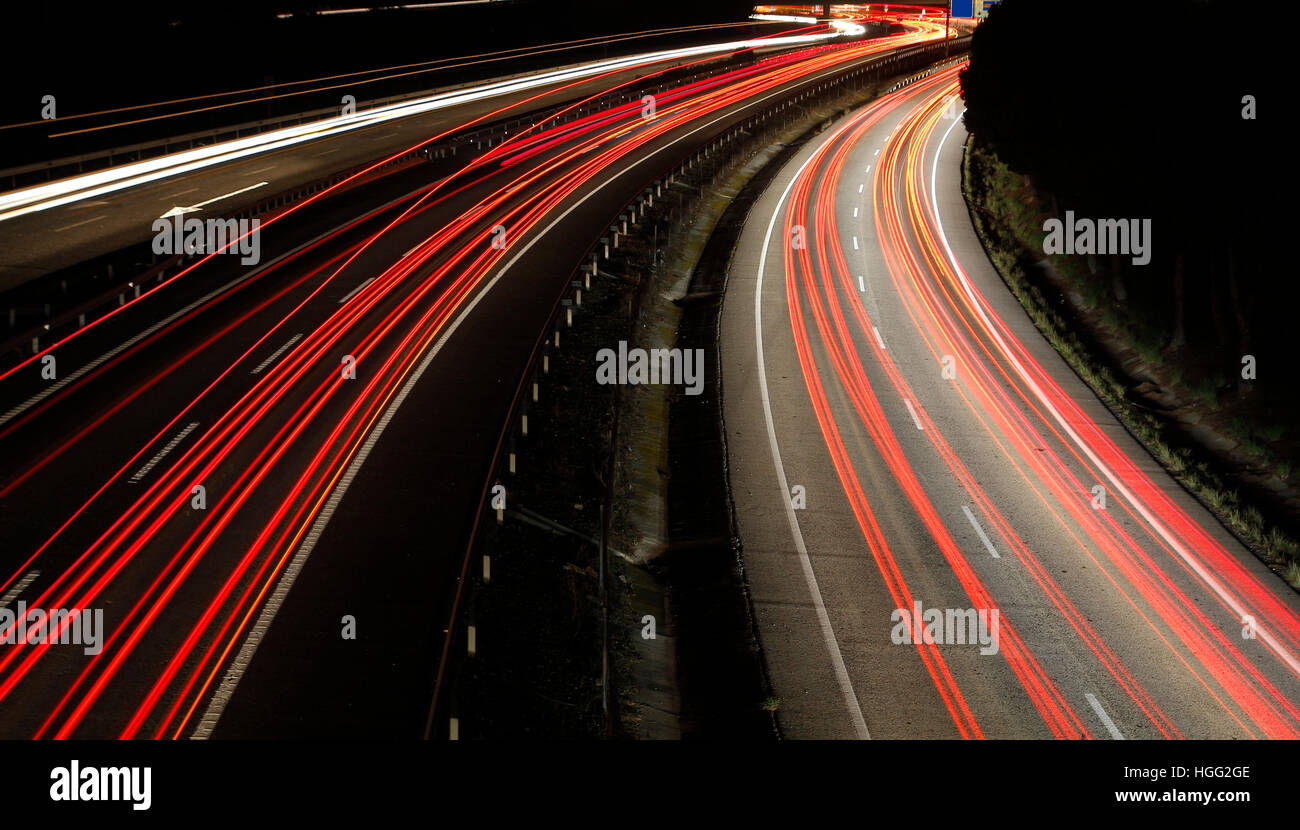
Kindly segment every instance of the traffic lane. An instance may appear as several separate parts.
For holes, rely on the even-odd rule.
[[[574,241],[598,239],[614,215],[666,166],[661,156],[677,161],[701,148],[717,133],[754,110],[739,106],[707,131],[693,134],[686,127],[660,139],[608,185],[586,190],[552,213],[572,209],[503,272],[498,285],[479,291],[479,303],[447,340],[392,421],[333,515],[214,729],[216,739],[275,735],[301,737],[385,735],[415,737],[422,735],[432,681],[443,648],[461,646],[443,638],[491,454],[522,370],[555,299],[574,274]],[[367,625],[364,645],[341,638],[341,615],[351,614]],[[362,495],[383,491],[396,488],[379,506]],[[520,463],[528,463],[526,442]]]
[[[226,369],[341,265],[346,250],[362,242],[396,215],[397,207],[262,276],[250,275],[247,282],[203,305],[177,327],[67,387],[67,394],[34,404],[14,418],[2,442],[8,460],[3,484],[8,491],[0,505],[7,537],[16,541],[8,556],[27,555],[44,537],[19,544],[26,534],[42,534],[60,522],[126,461]],[[172,287],[57,350],[61,378],[75,373],[199,299],[210,286],[241,278],[245,271],[218,257]],[[251,371],[283,345],[275,336],[307,332],[338,307],[338,301],[365,280],[352,277],[366,269],[377,272],[387,266],[386,253],[379,250],[335,278],[320,295],[230,373],[229,382],[213,388],[190,417],[202,419],[223,411],[259,379]],[[108,416],[92,432],[27,481],[8,490],[14,479],[37,463],[51,459],[58,447],[102,416]],[[32,380],[35,371],[5,380],[13,402],[32,400],[49,382]],[[468,208],[476,194],[453,197],[442,214],[436,207],[432,217],[451,217]],[[203,349],[163,378],[164,368],[202,345]],[[389,200],[391,189],[372,194],[376,208]],[[127,400],[144,383],[153,383],[146,394]],[[269,301],[267,306],[238,324],[240,317]],[[414,181],[412,191],[428,186],[424,181]],[[207,341],[226,328],[225,335],[206,345]],[[48,521],[33,520],[49,511]],[[348,221],[338,213],[330,220]],[[138,460],[142,466],[149,456],[147,452]],[[296,289],[290,284],[305,279]]]
[[[1009,519],[1069,598],[1079,601],[1074,582],[1090,582],[1099,575],[1068,554],[1061,562],[1043,556],[1046,551],[1069,551],[1074,528],[1055,525],[1008,461],[991,448],[990,439],[942,375],[943,366],[920,336],[910,315],[920,313],[906,306],[891,279],[874,228],[872,192],[873,175],[865,171],[879,159],[878,151],[887,144],[885,129],[869,132],[850,154],[842,180],[825,184],[836,188],[834,209],[838,234],[849,267],[864,278],[859,283],[836,287],[842,309],[861,301],[874,330],[867,331],[854,324],[851,332],[871,387],[876,393],[904,456],[946,529],[993,599],[1004,625],[1013,625],[1075,715],[1093,736],[1108,737],[1105,723],[1095,711],[1088,696],[1104,701],[1110,716],[1118,718],[1117,707],[1133,705],[1062,614],[989,521],[972,494],[932,443],[937,433],[953,451],[979,489]],[[1017,681],[1010,687],[971,695],[977,718],[990,738],[1022,737],[1026,727],[1043,726],[1043,717],[1032,707],[1025,689]],[[1128,737],[1161,737],[1145,716],[1125,709],[1123,721],[1132,724]],[[966,608],[972,603],[962,590],[955,595],[923,603],[928,607]],[[900,372],[908,387],[900,390],[874,354],[877,343],[886,344],[882,356]],[[1000,717],[980,712],[984,704],[996,702],[1000,694],[1019,704]],[[929,564],[915,561],[914,568],[947,567],[932,551]],[[1096,602],[1089,602],[1086,613],[1096,624]],[[1105,594],[1113,613],[1119,613],[1113,593]],[[958,683],[967,691],[968,676],[957,672]],[[1135,644],[1139,651],[1153,647],[1148,639]],[[862,195],[856,191],[864,179],[868,186]],[[1110,586],[1091,584],[1095,594]],[[918,530],[932,547],[928,530]],[[861,422],[856,412],[845,416]],[[882,491],[879,501],[891,499]]]
[[[630,174],[630,175],[634,177],[633,180],[638,182],[643,181],[645,176],[650,174],[640,173],[633,171]],[[85,722],[85,726],[82,728],[89,728],[95,725],[93,719],[92,719]],[[718,125],[718,122],[725,122],[727,119],[724,117],[720,117],[714,120],[714,125]],[[718,126],[718,129],[724,128],[725,124],[722,126]],[[126,676],[130,676],[130,672],[126,672]],[[629,175],[628,171],[625,171],[625,175]],[[639,176],[643,177],[639,179],[634,178]],[[739,117],[739,113],[737,113],[737,117]],[[630,192],[636,192],[634,190]],[[624,200],[627,198],[625,196]],[[602,227],[603,229],[603,222]],[[631,168],[628,169],[631,170]],[[596,232],[599,233],[599,231]],[[219,490],[219,484],[218,487]],[[710,134],[712,133],[707,133]],[[608,211],[611,212],[613,211]]]
[[[962,609],[972,607],[972,600],[897,481],[897,474],[886,462],[823,346],[825,335],[818,330],[806,276],[800,278],[800,307],[811,341],[817,379],[826,387],[835,434],[845,443],[847,464],[865,489],[867,502],[880,529],[882,556],[889,557],[913,599],[925,608]],[[939,656],[956,679],[955,686],[974,722],[985,735],[1046,738],[1050,734],[1002,653],[991,655],[975,644],[939,649]],[[914,669],[921,665],[921,655],[909,645],[901,649],[893,640],[895,597],[885,595],[877,580],[872,613],[847,624],[858,638],[872,642],[891,660],[913,661]],[[872,373],[878,366],[870,340],[874,334],[852,328],[851,350],[863,364],[872,389],[888,421],[884,426],[903,447],[917,434],[912,417],[901,401],[895,401]],[[798,407],[788,406],[795,401],[772,402],[778,441],[784,441],[788,425],[810,419],[813,410],[800,398]],[[835,604],[847,607],[863,589],[842,574],[829,574],[821,582],[824,594]],[[838,534],[840,522],[812,515],[800,525],[809,550],[832,550],[831,537],[823,544],[824,524],[838,525],[830,532]],[[812,171],[813,183],[808,215],[801,217],[813,249],[820,244],[815,235],[817,196],[837,184],[818,171]],[[857,146],[869,148],[884,143],[904,110],[896,110],[866,133]],[[916,476],[928,497],[939,482],[937,469],[914,468],[905,472]],[[963,558],[979,572],[985,555],[980,546],[960,545],[956,555]],[[782,453],[788,480],[802,473],[802,458]],[[845,167],[863,175],[876,155],[872,149]],[[851,678],[877,667],[881,658],[856,666],[853,658],[845,658]],[[833,282],[838,296],[841,275],[816,272],[819,296],[826,282]],[[850,234],[842,235],[846,257],[851,263],[862,242],[850,245]],[[839,294],[840,308],[856,298]],[[893,709],[888,697],[872,702]],[[852,514],[838,517],[856,528]],[[787,306],[784,321],[777,317],[774,326],[790,320]],[[948,516],[941,504],[934,504],[942,517]],[[837,475],[829,483],[844,488]],[[869,718],[875,711],[871,704],[865,708]],[[944,706],[934,711],[948,718]]]
[[[297,188],[339,171],[378,161],[404,151],[436,135],[539,94],[537,90],[494,97],[258,155],[108,195],[6,220],[0,224],[0,291],[6,291],[25,280],[65,268],[109,252],[152,239],[152,222],[173,207],[192,205],[268,181],[267,185],[215,203],[206,213],[215,216],[238,211],[268,195]],[[563,105],[625,83],[632,83],[663,70],[657,67],[625,70],[599,80],[587,81],[565,90],[544,93],[517,114]],[[685,61],[675,60],[664,65],[665,70],[677,67]],[[505,119],[517,115],[512,111],[501,114]]]
[[[208,552],[154,623],[147,643],[127,662],[83,726],[81,734],[103,736],[122,726],[122,713],[142,697],[155,673],[149,669],[175,650],[197,612],[209,599],[208,587],[220,584],[241,552],[254,543],[257,530],[266,524],[272,511],[312,455],[311,434],[290,446],[284,457],[258,490],[249,493],[247,484],[236,487],[235,476],[247,470],[259,448],[269,447],[270,432],[282,427],[308,387],[337,371],[332,360],[296,391],[256,422],[253,430],[213,472],[203,478],[212,513],[202,513],[183,507],[131,560],[92,605],[105,608],[107,624],[116,634],[122,610],[141,596],[202,518],[217,513],[220,500],[240,495],[252,498],[221,537],[218,546]],[[109,497],[96,501],[94,513],[60,536],[60,549],[73,553],[86,547],[113,516],[115,506],[126,512],[130,501],[144,492],[169,465],[165,464],[139,486],[119,479]],[[42,664],[42,675],[24,682],[21,695],[11,696],[6,703],[16,712],[41,714],[38,702],[56,700],[41,682],[42,677],[51,677],[58,686],[66,675],[58,658],[80,659],[62,651]],[[316,434],[331,424],[347,401],[338,399],[319,416]],[[208,429],[216,420],[219,410],[197,410],[194,415]],[[58,572],[56,556],[44,556],[40,564],[51,577]],[[29,728],[29,722],[16,716],[8,720],[7,726]],[[168,464],[189,447],[185,446],[168,460]],[[136,661],[145,665],[136,671]],[[102,514],[104,522],[93,521]]]
[[[185,527],[150,542],[149,546],[123,574],[106,601],[112,603],[112,596],[118,597],[118,602],[137,596],[146,586],[146,582],[162,564],[157,556],[178,548],[183,539]],[[428,235],[430,228],[420,229],[418,221],[400,227],[401,233],[395,232],[387,239],[387,247],[378,246],[365,254],[350,268],[359,273],[379,269]],[[222,465],[224,470],[239,471],[252,458],[247,453],[265,440],[256,438],[279,425],[278,416],[271,414],[256,427],[246,444],[251,446],[247,451],[242,447]],[[205,402],[205,406],[194,411],[193,416],[205,424],[204,429],[215,420],[230,398],[245,391],[243,387],[252,382],[243,372],[232,376],[231,382],[235,389],[224,402],[215,396]],[[237,548],[246,541],[251,541],[251,531],[243,532],[245,528],[261,527],[262,521],[244,518],[226,537],[223,545]],[[100,524],[83,522],[61,537],[61,544],[71,550],[80,550],[76,530],[83,529],[90,534],[79,540],[89,545]],[[228,365],[229,357],[209,353],[204,355],[200,366],[208,373],[215,374]],[[117,684],[107,697],[110,701],[117,697],[130,701],[140,684]],[[229,492],[230,476],[225,474],[206,481],[215,501],[217,493]],[[107,498],[96,503],[96,512],[113,516],[113,498]],[[93,716],[86,721],[87,734],[100,734],[109,726],[99,724]],[[396,303],[396,294],[393,299],[369,315],[377,319]],[[471,238],[487,240],[486,227],[477,227],[468,234]],[[321,300],[315,305],[326,304],[319,316],[337,309],[331,297],[328,302]],[[33,700],[49,699],[45,690],[33,685]],[[286,489],[292,480],[281,480],[271,487],[271,495],[278,488]],[[218,580],[223,571],[219,568],[208,573],[209,581]],[[54,564],[52,556],[45,556],[40,564],[50,569]],[[128,487],[120,495],[133,499],[138,491]],[[324,373],[331,374],[336,371],[331,360]],[[218,562],[222,558],[215,554],[208,556],[208,562]],[[107,706],[102,708],[109,713],[121,707]],[[287,401],[279,407],[282,412],[292,405]],[[199,597],[192,604],[180,603],[179,608],[198,604]],[[197,575],[193,584],[200,584],[205,580]],[[287,469],[296,469],[299,465],[287,463]],[[447,210],[454,212],[458,207],[453,203]],[[441,260],[436,260],[428,268],[441,264]],[[329,424],[328,412],[323,418],[323,422]],[[155,552],[154,558],[147,555],[150,550]],[[123,676],[130,676],[134,673],[123,671]],[[124,509],[129,505],[120,503],[119,508]],[[162,628],[168,627],[161,622],[157,625]],[[171,627],[181,630],[179,623]],[[268,500],[268,504],[274,504],[274,498]],[[367,255],[375,262],[367,262]],[[419,280],[410,280],[412,286]],[[313,324],[305,323],[308,330]],[[246,363],[253,365],[251,357]],[[212,417],[205,418],[205,412]],[[34,588],[41,588],[39,582]]]
[[[1010,465],[1012,459],[990,452],[989,436],[982,428],[962,429],[962,405],[954,412],[953,382],[943,380],[935,354],[917,338],[915,350],[909,352],[909,335],[917,334],[897,299],[900,293],[887,286],[881,303],[894,301],[893,312],[884,309],[881,330],[890,332],[889,345],[912,385],[920,405],[933,414],[960,457],[970,465],[981,486],[996,496],[993,503],[1009,517],[1070,598],[1090,617],[1103,640],[1117,653],[1167,713],[1192,736],[1226,737],[1243,735],[1233,713],[1216,703],[1198,679],[1184,669],[1183,659],[1195,659],[1186,653],[1175,654],[1162,644],[1161,637],[1176,638],[1162,625],[1157,632],[1141,623],[1139,610],[1153,617],[1150,607],[1130,605],[1095,563],[1105,558],[1094,550],[1090,556],[1069,534],[1085,539],[1084,530],[1071,521],[1057,522],[1049,511],[1049,505],[1062,514],[1061,505],[1039,500]],[[1005,301],[1004,319],[1021,329],[1017,333],[1055,377],[1060,377],[1075,400],[1089,402],[1097,422],[1108,424],[1113,435],[1123,431],[1041,337],[1000,282],[975,238],[959,192],[960,142],[954,142],[936,172],[952,215],[946,226],[967,234],[957,249],[972,252],[961,261],[971,274],[980,274],[985,295]],[[1131,735],[1143,736],[1153,731],[1150,720],[1117,688],[1107,704],[1122,710],[1113,719]],[[1125,530],[1159,562],[1164,556],[1144,527],[1113,504],[1110,512]],[[1181,567],[1164,568],[1175,584],[1212,612],[1212,600]],[[1045,439],[1081,480],[1090,483],[1097,477],[1069,454],[1070,448],[1044,430]],[[1240,626],[1231,615],[1220,615],[1219,624],[1235,638]],[[840,215],[847,216],[853,203],[851,187],[841,191]],[[1145,459],[1145,452],[1125,435],[1130,455]],[[1021,402],[1017,411],[1031,421],[1039,417]],[[1287,688],[1290,684],[1285,672],[1273,674],[1273,681]],[[1040,650],[1050,649],[1058,639],[1042,636]],[[951,425],[945,423],[944,412],[950,413]]]
[[[893,603],[857,526],[808,400],[790,328],[782,275],[784,190],[821,141],[799,150],[755,204],[736,247],[723,306],[720,339],[730,478],[750,593],[775,695],[782,701],[777,715],[784,735],[799,738],[862,738],[861,721],[873,737],[958,737],[930,675],[908,649],[895,647],[888,638]],[[766,422],[755,338],[755,295],[762,251],[766,249],[761,312],[764,364],[784,483],[803,488],[807,506],[793,515],[789,496],[779,483]],[[892,510],[882,520],[906,528],[908,517]],[[791,522],[792,517],[809,556],[800,556]],[[931,586],[940,575],[922,574]],[[775,213],[773,239],[766,235]],[[857,433],[846,440],[861,443]]]
[[[786,577],[785,584],[793,587],[794,600],[786,599],[785,604],[797,603],[799,596],[806,596],[807,586],[801,584],[791,555],[780,556],[779,552],[755,551],[754,539],[781,538],[780,534],[789,535],[788,521],[782,529],[786,497],[779,487],[775,488],[766,510],[756,504],[751,510],[742,501],[742,488],[747,498],[752,498],[754,481],[745,482],[745,461],[754,459],[756,451],[762,453],[762,441],[752,442],[755,431],[751,417],[741,429],[736,427],[737,418],[728,408],[729,442],[733,447],[731,454],[733,482],[737,492],[737,509],[753,591],[753,595],[761,625],[765,616],[776,616],[765,606],[767,598],[765,581],[768,569],[761,558],[771,556],[777,563],[769,568]],[[963,692],[974,698],[978,721],[996,735],[1043,734],[1041,719],[1028,705],[1019,689],[1012,687],[1013,699],[1020,700],[1019,711],[1008,712],[997,705],[1010,684],[1004,671],[1000,676],[1001,685],[992,684],[988,677],[979,677],[978,672],[987,671],[988,663],[970,665],[970,671],[957,671]],[[833,672],[822,671],[821,694],[813,693],[811,706],[797,697],[792,706],[791,696],[782,695],[781,720],[788,734],[823,737],[827,735],[853,737],[852,733],[843,726],[846,720],[842,710],[848,708],[836,704],[843,698],[842,690],[837,689]],[[926,538],[924,528],[906,526],[907,517],[916,523],[908,508],[894,509],[889,500],[884,500],[882,521],[890,528],[885,534],[891,544],[903,544],[904,570],[910,581],[915,579],[914,588],[918,596],[963,596],[959,590],[955,595],[951,584],[932,589],[937,574],[933,573],[935,556],[932,548],[928,557],[918,557],[913,540]],[[780,407],[797,400],[802,403],[802,396],[794,399],[779,396],[773,400],[774,419],[778,425],[786,423],[797,424],[800,428],[792,430],[790,435],[781,433],[778,440],[782,448],[783,467],[795,467],[786,481],[793,486],[801,473],[799,463],[825,458],[826,452],[810,412],[783,414]],[[901,710],[897,702],[900,697],[906,700],[906,692],[901,694],[875,685],[867,685],[872,690],[869,696],[863,695],[867,720],[872,725],[872,734],[888,736],[891,729],[899,729],[895,734],[910,735],[928,734],[917,728],[918,721],[923,728],[933,725],[934,713],[943,711],[933,701],[921,707],[922,712],[930,712],[929,723],[923,718],[896,717]],[[804,484],[809,501],[808,511],[799,511],[801,531],[806,523],[818,528],[817,493],[836,494],[830,512],[833,516],[839,507],[839,521],[833,522],[832,540],[827,546],[832,550],[845,544],[833,535],[843,535],[842,528],[846,522],[851,526],[852,516],[841,511],[846,507],[838,478],[830,468],[828,461],[823,461],[822,475],[810,474],[801,476],[808,481],[824,481],[822,486]],[[744,362],[728,358],[728,343],[737,343],[737,338],[729,333],[743,327],[744,316],[736,317],[737,305],[734,300],[724,307],[724,355],[728,404],[737,393],[735,378],[739,377],[743,395],[757,385],[756,380],[743,369]],[[769,649],[769,666],[773,672],[776,689],[798,689],[797,682],[808,678],[809,672],[799,669],[789,672],[790,681],[777,676],[790,666],[800,666],[799,656],[807,663],[806,650],[801,648],[791,660],[783,659],[780,653],[784,642],[791,640],[804,644],[814,639],[810,632],[804,636],[764,637],[764,646]],[[782,348],[773,347],[767,351],[769,361],[773,361],[769,381],[778,388],[788,388],[788,380],[800,381],[801,372],[793,357],[793,343],[787,340]],[[855,586],[863,580],[849,578],[818,579],[819,587],[831,597],[826,601],[832,610],[832,627],[840,631],[846,626],[835,626],[833,610],[837,605],[852,603],[861,590]],[[892,603],[884,603],[872,616],[878,623],[874,641],[878,646],[883,643]],[[775,299],[764,310],[764,320],[775,318],[779,320],[787,313],[783,299]],[[888,121],[876,129],[863,144],[867,146],[884,140],[884,135],[893,129],[892,123]],[[870,456],[866,441],[859,431],[845,442],[860,453]],[[918,676],[904,687],[914,693],[917,687],[934,690],[928,677]],[[899,409],[895,431],[913,429],[910,418]],[[877,472],[878,462],[871,473],[863,476],[863,480],[888,481],[888,475]],[[857,422],[855,416],[842,397],[835,400],[837,410],[850,412],[850,423]],[[814,557],[814,571],[820,571],[815,557],[820,545],[812,530],[815,540],[807,544]],[[749,526],[759,525],[763,519],[770,519],[765,537],[758,534],[763,531],[751,530]],[[838,581],[845,583],[847,597],[843,599],[835,596]],[[743,238],[739,251],[755,251],[761,243],[748,244]],[[865,171],[870,160],[860,159],[850,167]],[[978,678],[977,692],[970,692],[972,674]],[[739,274],[748,274],[752,266],[745,262],[739,269]],[[855,533],[848,534],[850,542],[862,543]],[[805,618],[814,617],[805,601]],[[873,712],[873,704],[881,705],[884,711]],[[852,640],[851,634],[840,634],[841,640]],[[859,353],[869,352],[864,344],[859,344]],[[802,628],[817,630],[811,621]],[[922,471],[921,479],[928,483],[930,477]],[[854,654],[842,658],[851,665]],[[771,256],[779,256],[780,250],[770,249]],[[748,444],[736,445],[748,437],[752,440]],[[765,209],[754,214],[760,217],[769,212]],[[786,365],[780,364],[781,355],[788,358]],[[979,712],[985,706],[992,708],[992,712]],[[771,341],[772,335],[765,335],[765,345]],[[733,268],[733,279],[742,279]],[[1051,622],[1051,614],[1039,615]],[[890,657],[890,651],[886,648],[882,657]],[[738,306],[743,309],[749,301],[742,301]],[[872,634],[866,633],[863,638],[871,641]],[[788,441],[794,449],[785,450]],[[990,684],[994,687],[992,691],[985,690]],[[930,735],[946,734],[941,730]],[[897,678],[897,672],[887,673]],[[852,215],[849,208],[844,215]],[[836,416],[841,423],[846,419]],[[868,684],[854,683],[855,687]]]
[[[107,366],[97,375],[81,379],[47,399],[40,398],[52,389],[37,363],[4,380],[9,405],[0,425],[10,435],[25,419],[31,421],[43,403],[65,407],[61,414],[45,406],[38,427],[61,415],[69,422],[58,427],[74,427],[85,413],[99,411],[98,401],[86,404],[75,397],[91,382],[119,391],[135,387],[112,373],[132,367],[146,379],[194,344],[197,338],[230,325],[234,318],[306,274],[309,268],[322,268],[331,256],[337,260],[318,276],[323,282],[347,257],[340,241],[359,244],[410,206],[417,212],[411,221],[429,231],[464,213],[521,171],[489,167],[485,179],[468,185],[453,181],[413,207],[413,201],[436,182],[420,167],[350,192],[348,200],[335,200],[291,217],[269,236],[263,264],[253,269],[237,268],[231,258],[214,257],[162,290],[150,295],[54,351],[63,385],[113,354],[117,347],[167,321],[221,285],[227,291],[182,320],[173,323],[169,341],[143,344],[155,351],[121,356],[130,360],[121,366]],[[256,325],[281,321],[275,314],[290,310],[300,299],[294,294],[279,301],[247,326],[227,333],[223,341],[208,346],[233,361],[263,333]],[[315,308],[332,313],[338,307],[324,301],[340,302],[367,285],[364,278],[352,282],[352,272],[381,273],[392,260],[374,259],[350,267],[326,286]],[[302,258],[282,263],[278,260],[324,238],[326,244],[301,253]],[[49,442],[23,440],[39,453],[53,448]],[[541,165],[560,151],[556,150],[532,160]],[[372,217],[356,227],[353,213]],[[284,325],[315,325],[305,318]],[[209,377],[215,377],[225,364],[217,362]],[[410,239],[410,250],[423,240],[423,236]],[[65,436],[64,428],[53,429],[53,435]],[[274,344],[260,346],[270,354]],[[373,218],[372,212],[386,209],[385,213]],[[319,225],[335,227],[319,233]],[[311,308],[300,314],[311,316]]]

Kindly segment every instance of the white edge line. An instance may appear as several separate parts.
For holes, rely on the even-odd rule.
[[[773,420],[766,376],[762,334],[762,290],[767,254],[777,217],[794,184],[815,156],[815,151],[798,168],[778,200],[765,234],[760,255],[755,292],[755,334],[759,384],[770,449],[784,506],[805,581],[811,596],[825,644],[829,652],[837,681],[857,734],[862,740],[871,738],[850,679],[820,591],[789,495],[790,491],[783,467]],[[843,131],[843,127],[828,136],[826,141],[832,140]]]
[[[584,195],[527,242],[465,306],[433,346],[392,401],[333,490],[293,559],[285,570],[219,685],[190,739],[204,740],[210,737],[245,671],[289,591],[355,476],[400,406],[444,345],[496,284],[525,254],[558,224],[589,199],[636,166],[643,164],[671,147],[735,114],[725,113],[673,140],[645,156],[630,163]],[[861,735],[870,738],[850,685],[847,689]],[[847,673],[836,645],[833,654],[843,682],[847,682]],[[838,67],[813,77],[809,83],[844,69]],[[824,625],[830,625],[820,601],[820,593],[815,591]],[[753,101],[752,106],[783,93],[776,91]],[[760,376],[766,404],[766,381]],[[767,411],[770,435],[776,439],[770,428],[770,406]],[[793,522],[793,514],[787,497],[787,510]],[[769,237],[775,221],[775,214],[768,230]],[[784,474],[778,469],[784,488]],[[806,575],[812,577],[809,564]]]
[[[1201,580],[1239,618],[1247,614],[1237,600],[1172,533],[1123,483],[1107,464],[1094,453],[1091,447],[1084,442],[1012,351],[989,319],[982,305],[977,298],[965,272],[958,263],[947,239],[939,213],[936,199],[934,203],[934,217],[946,252],[965,293],[1004,355],[1023,381],[1076,445],[1124,498],[1133,506],[1155,533],[1162,537],[1184,562]],[[1300,674],[1300,661],[1266,629],[1257,626],[1255,635],[1265,642],[1293,672]],[[931,194],[936,192],[935,184],[938,158],[948,137],[960,121],[954,121],[937,147],[932,165]],[[1159,489],[1153,480],[1152,487]],[[1257,585],[1264,586],[1256,580]]]

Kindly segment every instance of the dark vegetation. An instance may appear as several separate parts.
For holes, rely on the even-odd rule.
[[[1300,444],[1300,368],[1294,339],[1300,287],[1283,259],[1286,184],[1280,174],[1296,163],[1280,146],[1281,100],[1264,62],[1278,47],[1265,35],[1274,28],[1238,4],[1184,0],[1136,0],[1085,11],[1072,4],[1006,0],[974,34],[970,66],[961,77],[973,145],[970,186],[985,238],[1009,283],[1023,277],[1021,296],[1037,321],[1054,316],[1076,342],[1071,362],[1091,382],[1110,377],[1109,403],[1132,407],[1129,425],[1193,491],[1228,519],[1228,524],[1267,558],[1295,561],[1297,549],[1282,531],[1297,531],[1295,462]],[[1152,260],[1136,266],[1128,256],[1045,256],[1042,249],[1044,217],[1063,217],[1068,209],[1077,217],[1151,219]],[[1207,451],[1184,426],[1206,425],[1226,439]],[[1255,358],[1256,378],[1243,378],[1243,357]],[[1256,118],[1243,118],[1246,95],[1254,98]]]

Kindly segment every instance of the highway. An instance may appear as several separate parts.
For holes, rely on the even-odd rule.
[[[483,130],[462,151],[476,150],[476,144],[503,140],[502,129],[490,129],[499,121],[647,82],[673,68],[693,66],[700,72],[719,69],[718,61],[753,48],[760,40],[751,39],[641,53],[620,58],[559,67],[547,72],[491,81],[379,106],[161,156],[0,194],[0,221],[6,243],[0,262],[0,290],[126,245],[150,240],[152,221],[173,208],[204,203],[209,213],[232,211],[257,203],[260,199],[314,182],[336,171],[363,167],[426,145],[448,151],[451,144],[467,143],[464,134]],[[767,48],[790,47],[826,41],[836,36],[822,28],[817,32],[778,33],[761,39]]]
[[[919,25],[911,34],[788,52],[663,93],[651,118],[638,100],[518,134],[445,177],[426,165],[358,187],[341,200],[313,200],[263,225],[262,262],[243,268],[236,257],[209,253],[113,312],[0,369],[0,449],[7,461],[0,482],[0,606],[102,609],[103,637],[95,653],[63,644],[12,644],[0,652],[0,738],[398,737],[420,734],[457,584],[460,562],[496,438],[532,345],[588,247],[641,191],[739,121],[883,51],[940,37],[942,29]],[[347,617],[356,621],[357,639],[341,637]]]
[[[956,65],[925,78],[842,119],[788,162],[758,202],[737,245],[722,312],[721,352],[729,474],[749,588],[784,736],[796,738],[1060,738],[1065,739],[1296,738],[1300,730],[1300,599],[1161,469],[1051,348],[1003,284],[973,231],[960,187],[964,139]],[[993,620],[999,624],[964,628],[964,620]]]

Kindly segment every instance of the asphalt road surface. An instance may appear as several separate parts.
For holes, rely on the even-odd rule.
[[[389,737],[421,735],[460,565],[492,451],[527,357],[586,250],[638,193],[737,123],[869,57],[874,46],[785,57],[663,97],[652,119],[638,101],[502,145],[447,180],[422,165],[302,208],[263,232],[262,263],[247,267],[220,253],[195,262],[192,272],[1,374],[0,450],[7,459],[0,485],[0,606],[103,611],[98,654],[73,643],[9,647],[0,652],[0,733],[5,737]]]
[[[1300,600],[1158,466],[1042,338],[994,270],[975,235],[961,192],[962,123],[954,69],[904,88],[836,124],[788,163],[753,209],[736,251],[722,314],[721,356],[730,474],[750,589],[785,736],[801,738],[1294,738],[1300,730]],[[922,630],[929,608],[941,613],[944,625]],[[896,610],[923,611],[915,630]]]

